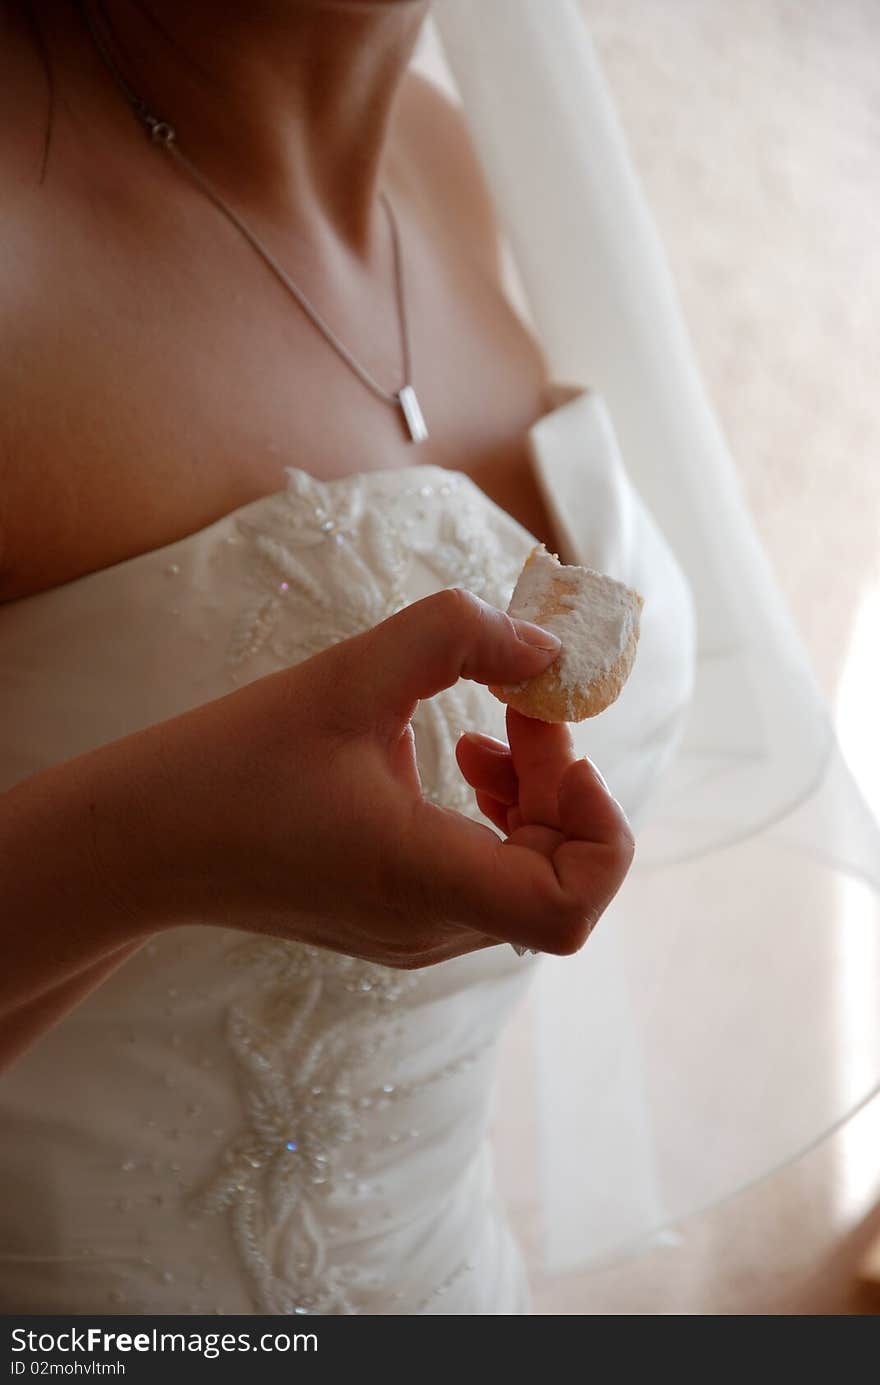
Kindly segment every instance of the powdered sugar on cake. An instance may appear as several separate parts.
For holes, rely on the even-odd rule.
[[[520,575],[508,606],[508,614],[536,623],[556,634],[563,644],[555,666],[561,686],[569,691],[581,688],[611,669],[631,640],[638,611],[633,607],[633,595],[625,585],[606,575],[584,567],[564,566],[542,546],[536,550]]]

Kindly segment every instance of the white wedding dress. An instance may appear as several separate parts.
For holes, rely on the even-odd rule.
[[[208,917],[147,944],[16,1063],[0,1084],[0,1308],[6,1312],[507,1314],[529,1311],[525,1275],[493,1185],[488,1140],[496,1040],[540,963],[504,945],[417,972],[396,971],[304,945],[213,927]],[[534,538],[461,473],[417,465],[320,483],[300,469],[287,469],[287,486],[180,541],[11,604],[0,612],[0,761],[3,788],[40,769],[209,700],[371,626],[428,592],[460,584],[503,608]],[[530,431],[531,461],[559,526],[584,512],[584,538],[575,557],[631,582],[646,596],[639,656],[630,682],[607,720],[620,750],[601,762],[632,812],[668,759],[692,690],[693,636],[690,596],[675,562],[625,480],[597,396],[582,392],[554,409]],[[453,747],[462,728],[504,735],[504,708],[481,686],[466,681],[419,706],[414,725],[424,792],[439,803],[480,818],[472,793],[457,770]]]

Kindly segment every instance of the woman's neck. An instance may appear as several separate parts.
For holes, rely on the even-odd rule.
[[[428,9],[429,0],[247,0],[186,0],[103,0],[103,15],[95,0],[81,0],[129,85],[145,100],[156,116],[174,125],[181,150],[239,206],[285,225],[327,228],[354,253],[366,254],[375,228],[376,192],[382,177],[388,129],[395,99]],[[109,95],[122,103],[121,92]]]

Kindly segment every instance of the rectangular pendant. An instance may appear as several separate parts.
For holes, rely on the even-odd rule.
[[[405,385],[398,393],[397,397],[411,440],[416,443],[426,440],[429,435],[414,388],[410,385]]]

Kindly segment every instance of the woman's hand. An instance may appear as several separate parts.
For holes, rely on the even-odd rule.
[[[459,741],[456,752],[461,773],[473,788],[479,808],[512,842],[552,853],[563,832],[559,798],[562,781],[570,766],[577,763],[568,724],[551,724],[529,718],[507,707],[508,744],[482,733],[465,733]],[[593,773],[605,783],[594,766]],[[549,833],[533,829],[551,829]]]
[[[481,733],[464,733],[456,748],[458,764],[467,782],[473,787],[480,810],[504,833],[508,844],[534,850],[554,863],[559,850],[566,842],[570,816],[566,812],[571,790],[568,780],[571,773],[583,775],[587,761],[575,759],[570,730],[566,724],[550,724],[526,717],[508,706],[507,723],[509,745]],[[590,764],[589,769],[607,791],[607,785],[597,769]],[[627,820],[614,799],[622,824]]]
[[[165,923],[207,922],[297,939],[395,967],[421,967],[504,941],[559,954],[576,952],[615,893],[630,863],[634,844],[624,815],[589,762],[574,759],[567,730],[508,714],[512,751],[496,754],[461,741],[458,763],[479,792],[480,805],[507,836],[425,800],[420,789],[411,719],[418,702],[466,677],[485,684],[522,681],[546,668],[556,651],[526,643],[518,632],[536,631],[462,590],[448,590],[414,603],[373,629],[155,728],[158,761],[143,799],[149,838],[162,846],[146,873],[151,881],[172,880]],[[143,907],[129,891],[130,908]]]

